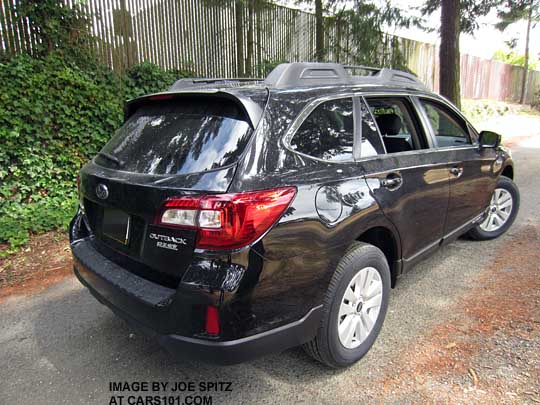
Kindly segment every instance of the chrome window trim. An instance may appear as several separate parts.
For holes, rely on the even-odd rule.
[[[281,138],[282,145],[289,151],[306,158],[330,164],[342,164],[359,163],[383,158],[432,152],[445,152],[455,150],[478,150],[478,143],[473,143],[463,147],[440,147],[436,144],[430,129],[428,139],[429,148],[388,154],[385,147],[384,142],[382,142],[385,153],[367,157],[362,157],[356,160],[354,158],[354,143],[353,146],[353,159],[338,161],[327,160],[312,156],[295,150],[289,143],[310,113],[321,104],[327,101],[346,98],[352,98],[354,107],[354,99],[358,98],[365,102],[369,111],[369,107],[365,99],[367,97],[405,97],[409,98],[412,105],[420,119],[422,127],[425,126],[423,114],[426,114],[423,108],[419,109],[417,104],[420,104],[419,98],[430,99],[439,102],[443,104],[459,116],[468,125],[474,129],[474,127],[463,115],[460,110],[445,98],[443,96],[415,91],[400,90],[390,91],[362,91],[362,89],[356,89],[354,90],[328,96],[319,97],[307,104],[297,116]],[[429,128],[423,128],[425,132]]]

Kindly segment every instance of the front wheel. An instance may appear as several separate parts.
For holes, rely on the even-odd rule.
[[[490,202],[486,215],[483,221],[474,227],[469,233],[472,238],[478,240],[486,240],[493,239],[501,235],[509,229],[516,217],[519,209],[520,199],[519,190],[513,181],[506,177],[500,177],[498,181]]]
[[[330,283],[324,302],[323,317],[317,336],[311,341],[304,345],[306,352],[316,359],[331,367],[346,367],[356,362],[366,354],[373,344],[380,331],[387,310],[390,288],[390,270],[385,256],[381,250],[374,246],[364,243],[356,242],[348,251],[339,263]]]

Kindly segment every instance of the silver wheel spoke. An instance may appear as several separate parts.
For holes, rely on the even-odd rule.
[[[352,305],[346,304],[342,302],[340,307],[339,314],[340,319],[341,317],[356,313],[356,307],[355,309]]]
[[[512,201],[512,199],[511,198],[499,204],[499,209],[507,209],[507,208],[511,209],[513,204]]]
[[[365,281],[362,288],[363,288],[364,292],[367,293],[367,291],[371,285],[374,276],[374,272],[372,271],[368,271],[366,276]]]
[[[350,315],[350,316],[345,317],[343,321],[341,323],[338,328],[340,338],[345,339],[350,328],[352,321],[353,320],[355,316]]]
[[[357,298],[351,287],[352,286],[348,286],[345,292],[345,294],[344,298],[349,302],[351,303],[356,302]]]
[[[361,316],[362,320],[364,324],[368,330],[371,330],[374,324],[374,323],[370,316],[366,313],[362,313]]]
[[[356,325],[356,339],[361,342],[364,341],[367,336],[366,328],[364,327],[363,323],[360,318]]]
[[[355,290],[354,292],[357,299],[359,299],[365,282],[366,276],[367,276],[366,273],[362,272],[354,279],[356,280],[354,284],[355,286]]]
[[[512,197],[511,197],[510,193],[502,193],[497,200],[497,204],[502,205],[500,204],[505,203],[509,201],[512,201]]]
[[[351,315],[346,317],[343,322],[341,326],[341,330],[339,332],[340,340],[346,344],[351,345],[356,326],[357,320],[358,320],[356,316]]]
[[[378,294],[374,296],[368,300],[364,302],[364,304],[363,308],[366,310],[373,308],[380,307],[382,300],[382,293],[378,293]]]

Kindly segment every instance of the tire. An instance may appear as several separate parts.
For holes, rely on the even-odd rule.
[[[337,368],[350,366],[363,357],[369,350],[378,336],[386,315],[391,285],[390,269],[385,256],[381,250],[372,245],[360,242],[355,242],[340,261],[334,273],[324,299],[323,306],[323,316],[316,337],[311,341],[303,345],[306,352],[315,359],[330,367]],[[363,297],[356,301],[346,303],[352,308],[356,308],[357,312],[340,316],[340,309],[345,308],[347,313],[352,310],[348,307],[342,307],[343,300],[355,293],[350,284],[359,285],[365,284],[370,280],[369,288],[357,288],[362,296],[366,293],[365,303]],[[349,343],[348,334],[339,334],[338,325],[341,321],[341,331],[348,330],[344,327],[352,324],[355,320],[354,335]],[[373,305],[380,298],[380,305],[378,309]],[[379,291],[380,286],[380,294],[375,295],[375,291]],[[372,323],[371,331],[367,324]],[[344,341],[351,347],[345,346]]]
[[[513,223],[519,210],[520,200],[519,190],[513,181],[509,178],[501,176],[498,180],[495,189],[486,218],[468,232],[468,236],[475,240],[488,240],[496,238],[505,233]],[[502,212],[504,204],[508,202],[499,203],[506,197],[511,198],[510,212]],[[494,219],[493,228],[488,225],[493,215],[499,219]],[[498,222],[504,219],[502,223]],[[503,215],[507,215],[506,219]]]

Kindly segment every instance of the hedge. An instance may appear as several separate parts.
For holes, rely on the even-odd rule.
[[[76,208],[77,201],[76,178],[80,167],[99,150],[121,124],[123,117],[123,106],[126,100],[140,95],[165,89],[178,78],[190,76],[190,72],[174,71],[165,71],[149,63],[137,65],[123,75],[119,75],[104,67],[82,68],[53,53],[42,59],[33,59],[28,56],[20,56],[0,63],[0,83],[4,84],[0,92],[0,242],[8,243],[8,249],[0,250],[0,255],[4,256],[15,251],[29,239],[29,232],[37,233],[60,227],[66,227]]]

